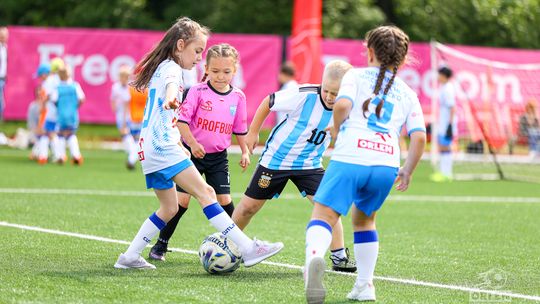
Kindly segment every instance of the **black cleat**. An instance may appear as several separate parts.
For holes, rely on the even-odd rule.
[[[349,249],[345,248],[346,257],[344,258],[339,258],[332,255],[330,255],[330,259],[332,262],[332,268],[334,271],[343,272],[347,272],[351,273],[356,272],[357,268],[355,262],[355,261],[349,259]]]
[[[168,251],[168,247],[167,249],[168,244],[158,241],[157,241],[155,245],[151,248],[149,255],[149,258],[152,260],[165,261],[165,256]]]

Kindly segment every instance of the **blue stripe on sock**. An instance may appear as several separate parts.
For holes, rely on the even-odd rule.
[[[373,230],[369,231],[360,231],[354,232],[354,243],[357,244],[362,243],[377,242],[378,240],[378,235],[376,230]]]
[[[166,225],[166,223],[156,215],[155,211],[149,218],[156,226],[159,230],[162,230]]]
[[[321,226],[325,228],[331,233],[332,233],[332,229],[330,225],[324,221],[320,220],[311,220],[308,224],[306,230],[310,228],[312,226],[317,226],[315,225]]]
[[[206,215],[207,219],[211,219],[221,213],[224,212],[224,209],[220,206],[218,202],[217,202],[207,206],[203,209],[204,214]]]

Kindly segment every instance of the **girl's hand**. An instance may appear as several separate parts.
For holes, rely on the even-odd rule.
[[[245,171],[250,164],[250,158],[249,153],[245,152],[247,153],[242,153],[241,159],[239,163],[242,169],[242,172],[246,172]]]
[[[192,153],[194,157],[200,159],[204,158],[204,157],[206,153],[204,148],[200,143],[196,142],[194,144],[190,146]]]
[[[250,154],[253,154],[253,151],[257,145],[259,140],[259,135],[260,134],[249,131],[247,135],[246,136],[246,144]]]
[[[398,183],[397,187],[396,185],[396,190],[403,192],[407,190],[412,177],[410,173],[402,168],[400,168],[398,173],[398,177],[396,179],[395,183]]]
[[[166,102],[164,105],[164,108],[165,110],[176,109],[181,105],[176,97],[174,100]]]

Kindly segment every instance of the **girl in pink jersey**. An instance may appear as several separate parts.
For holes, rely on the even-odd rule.
[[[242,151],[240,166],[245,170],[250,163],[249,153],[244,143],[247,130],[246,97],[240,89],[230,86],[239,62],[239,55],[236,49],[228,44],[224,43],[210,47],[206,56],[205,79],[185,92],[185,98],[180,110],[178,127],[182,136],[182,140],[191,152],[191,159],[198,171],[206,176],[206,181],[216,192],[218,202],[230,217],[235,209],[230,194],[230,183],[228,162],[226,149],[231,145],[231,136],[235,134]],[[173,234],[180,219],[187,209],[191,195],[177,185],[179,210],[177,214],[168,222],[166,227],[162,229],[158,240],[151,250],[149,255],[151,259],[164,261],[169,239]],[[204,82],[207,77],[208,81]]]
[[[140,148],[139,157],[148,188],[153,188],[160,203],[160,208],[144,222],[127,250],[120,255],[114,267],[123,268],[155,269],[155,266],[147,262],[141,255],[142,251],[152,239],[178,211],[178,198],[174,187],[175,182],[198,200],[207,218],[216,229],[237,244],[242,254],[244,265],[248,267],[256,264],[280,251],[283,247],[282,243],[269,243],[250,239],[236,226],[217,201],[215,191],[202,178],[191,162],[187,152],[182,149],[179,132],[176,126],[178,115],[176,111],[180,105],[178,98],[183,91],[182,68],[191,69],[202,59],[201,55],[206,46],[209,30],[188,18],[184,17],[177,20],[154,49],[138,64],[135,87],[140,90],[148,88],[148,96],[139,143]]]

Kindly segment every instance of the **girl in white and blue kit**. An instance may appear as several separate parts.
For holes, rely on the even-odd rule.
[[[156,47],[137,65],[135,87],[140,90],[148,88],[148,98],[146,104],[139,143],[140,148],[139,157],[146,180],[147,188],[153,188],[160,203],[160,208],[145,221],[127,250],[119,256],[114,268],[156,268],[141,256],[143,249],[178,211],[178,202],[175,184],[197,199],[202,207],[204,213],[213,226],[224,235],[232,240],[241,249],[244,265],[248,268],[277,253],[283,248],[283,243],[269,243],[249,238],[238,228],[217,201],[213,188],[206,183],[193,165],[189,155],[180,143],[180,134],[177,126],[179,102],[183,92],[182,69],[192,69],[201,60],[210,31],[187,17],[179,18],[168,31]]]

